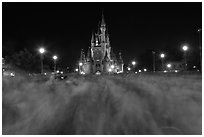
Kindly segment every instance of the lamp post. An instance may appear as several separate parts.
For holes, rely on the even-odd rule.
[[[202,34],[201,36],[202,32],[202,29],[198,29],[199,38],[199,42],[200,54],[200,70],[202,73]]]
[[[54,64],[54,74],[56,74],[56,61],[58,57],[55,55],[53,56]]]
[[[152,51],[153,57],[153,72],[155,72],[155,51]]]
[[[182,48],[184,52],[184,68],[186,72],[187,70],[187,54],[188,46],[186,45],[185,44]]]
[[[136,62],[134,61],[132,61],[132,65],[135,66],[136,64]]]
[[[45,49],[44,48],[40,48],[39,50],[41,57],[41,74],[43,74],[43,55],[45,51]]]
[[[162,72],[164,70],[163,61],[164,63],[165,54],[163,53],[160,54],[162,66]]]
[[[134,72],[136,68],[135,65],[136,67],[136,61],[132,61],[131,63],[133,67],[133,70],[132,71]]]
[[[168,68],[170,72],[172,66],[169,62],[169,64],[167,64],[167,68]]]

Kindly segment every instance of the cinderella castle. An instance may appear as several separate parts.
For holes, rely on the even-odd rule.
[[[108,31],[107,33],[106,28],[106,26],[103,14],[102,12],[102,19],[100,25],[99,25],[97,33],[92,33],[91,43],[91,47],[89,47],[87,52],[86,57],[82,48],[80,58],[78,64],[79,75],[80,74],[89,74],[114,73],[122,73],[123,71],[123,65],[124,65],[121,53],[119,53],[119,58],[117,58],[115,54],[113,52],[113,48],[111,48]]]

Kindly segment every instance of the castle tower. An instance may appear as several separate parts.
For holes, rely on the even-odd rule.
[[[90,46],[88,49],[86,58],[87,62],[90,62],[91,60],[90,54],[91,50]]]
[[[119,73],[123,73],[123,69],[124,63],[123,61],[121,52],[119,52],[119,56],[118,67],[119,70],[118,71]]]
[[[106,26],[103,13],[102,11],[102,19],[100,28],[101,32],[101,42],[104,43],[105,43],[105,36]]]

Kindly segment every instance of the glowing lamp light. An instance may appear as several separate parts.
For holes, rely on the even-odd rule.
[[[181,48],[185,51],[189,50],[188,49],[188,46],[185,45]]]
[[[179,70],[175,70],[176,74],[178,71]]]
[[[10,76],[14,77],[15,75],[15,74],[11,72],[10,75]]]
[[[111,65],[111,69],[114,69],[115,66],[113,65]]]
[[[140,73],[141,71],[142,70],[137,71]]]
[[[170,68],[171,68],[171,64],[167,64],[167,67]]]
[[[193,68],[196,68],[196,66],[193,66]]]
[[[59,72],[62,74],[63,74],[63,71]]]
[[[84,64],[82,63],[80,61],[79,66],[82,66]]]
[[[137,72],[134,73],[137,74]]]
[[[42,55],[45,51],[45,49],[44,48],[40,48],[39,51]]]
[[[132,61],[132,64],[133,66],[137,64],[136,63],[135,61]]]
[[[129,72],[131,69],[130,67],[127,68]]]
[[[148,69],[144,69],[144,72],[148,71],[146,70]]]
[[[168,71],[164,70],[164,74],[165,73]]]
[[[81,71],[83,72],[80,72],[80,74],[85,75],[85,72]]]
[[[55,55],[53,57],[54,60],[57,60],[58,57]]]
[[[164,52],[163,54],[162,52],[160,55],[161,58],[164,58],[165,56]]]
[[[110,72],[113,70],[110,68],[107,70]]]
[[[58,73],[59,73],[59,70],[55,71]]]
[[[78,72],[78,68],[76,68],[75,71]]]

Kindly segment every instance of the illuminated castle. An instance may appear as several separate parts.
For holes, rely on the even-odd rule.
[[[119,58],[117,59],[115,53],[114,55],[113,50],[110,45],[109,35],[106,30],[106,26],[103,14],[102,12],[102,20],[100,25],[98,29],[98,32],[94,34],[92,32],[91,44],[91,48],[90,46],[87,52],[87,53],[86,57],[82,48],[81,53],[80,59],[78,65],[79,69],[78,69],[80,74],[88,74],[111,73],[122,73],[123,71],[123,64],[124,66],[123,60],[121,56],[121,53],[119,53]]]

